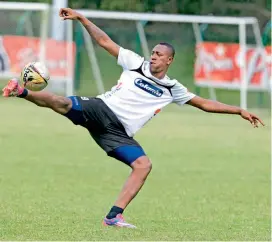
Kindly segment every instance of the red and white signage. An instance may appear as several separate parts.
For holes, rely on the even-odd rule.
[[[194,75],[196,84],[204,86],[225,87],[232,86],[239,87],[241,83],[242,79],[243,62],[240,45],[238,44],[231,44],[211,42],[205,42],[196,46],[196,55]],[[269,87],[271,80],[271,69],[272,65],[271,60],[271,46],[263,48],[257,48],[247,47],[245,60],[246,66],[246,78],[248,87],[266,89]]]
[[[9,73],[14,76],[18,76],[25,65],[30,62],[39,60],[40,46],[41,41],[40,38],[29,37],[19,36],[0,36],[0,73]],[[76,48],[74,43],[70,43],[63,41],[58,41],[51,39],[47,39],[45,49],[45,63],[50,72],[50,76],[57,77],[65,77],[69,76],[70,71],[68,70],[74,69],[75,57],[75,52]],[[67,48],[71,49],[73,53],[67,55]]]

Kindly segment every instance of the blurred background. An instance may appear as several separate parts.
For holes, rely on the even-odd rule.
[[[188,106],[169,105],[135,136],[153,162],[153,169],[143,189],[126,211],[126,219],[140,228],[134,231],[105,229],[101,225],[101,220],[112,204],[129,172],[129,168],[107,156],[96,144],[85,130],[49,109],[40,108],[19,98],[0,98],[1,117],[0,122],[0,240],[5,241],[31,240],[36,241],[160,241],[271,241],[271,106],[270,102],[271,72],[271,0],[83,0],[25,1],[20,0],[14,1],[0,1],[0,87],[4,86],[9,78],[19,75],[24,65],[31,61],[44,61],[52,74],[47,89],[63,95],[75,94],[85,96],[97,95],[115,85],[122,71],[116,60],[94,42],[78,22],[61,21],[58,15],[59,8],[67,6],[78,9],[108,34],[118,44],[148,58],[153,46],[160,42],[168,42],[175,46],[176,52],[175,60],[169,70],[169,76],[178,80],[192,91],[204,97],[211,98],[233,105],[245,105],[262,118],[266,126],[254,130],[249,123],[236,115],[221,115],[206,113]],[[144,14],[137,21],[122,19],[136,16],[132,12]],[[161,21],[147,21],[155,12]],[[173,18],[183,21],[162,22]]]
[[[269,0],[130,0],[126,1],[120,0],[66,0],[70,8],[85,9],[106,10],[119,11],[147,12],[166,13],[193,14],[207,14],[212,13],[216,15],[227,16],[225,15],[234,16],[257,16],[263,23],[270,19],[271,1]],[[22,2],[36,2],[52,4],[52,0],[34,0],[30,1],[18,0],[17,3]],[[5,2],[11,2],[10,0]]]
[[[69,76],[69,83],[75,83],[69,89],[68,94],[89,95],[95,95],[109,89],[115,84],[122,70],[116,65],[115,60],[93,43],[85,43],[90,41],[84,38],[84,32],[79,23],[73,22],[72,34],[69,30],[71,25],[60,21],[57,13],[59,8],[65,6],[78,9],[89,10],[98,10],[130,12],[176,14],[189,15],[243,17],[253,17],[257,19],[259,31],[258,36],[254,33],[252,24],[246,25],[246,41],[248,45],[259,46],[257,38],[260,38],[262,46],[271,46],[271,0],[164,0],[54,0],[24,1],[20,0],[16,3],[50,3],[49,16],[45,16],[42,11],[24,9],[24,5],[17,4],[18,9],[0,9],[0,23],[1,35],[10,35],[40,37],[68,42],[73,40],[74,48],[70,57],[64,46],[57,47],[59,54],[62,50],[63,60],[47,62],[51,69],[55,67],[69,69],[69,73],[64,75]],[[239,24],[231,25],[221,24],[197,23],[197,34],[192,23],[183,23],[151,21],[140,20],[139,22],[144,33],[146,45],[144,50],[137,23],[129,20],[115,19],[92,18],[91,20],[105,31],[112,39],[125,48],[131,49],[142,55],[148,56],[147,52],[158,42],[168,42],[174,45],[177,53],[176,59],[169,72],[169,76],[177,79],[193,91],[200,95],[237,105],[241,105],[239,90],[232,90],[238,88],[228,88],[229,91],[197,86],[195,82],[196,46],[197,41],[234,44],[239,44]],[[268,91],[270,77],[265,77],[265,88],[248,93],[247,106],[265,108],[270,107]],[[17,67],[17,73],[27,61],[31,61],[38,50],[30,50],[35,44],[28,39],[23,43],[20,38],[16,40],[23,45],[15,58],[20,59],[20,63]],[[271,68],[270,48],[269,53],[263,60],[269,69]],[[52,89],[58,91],[67,83],[58,81]],[[53,79],[66,79],[59,76],[51,79],[53,85]],[[73,63],[66,64],[66,60],[72,59]],[[1,71],[8,74],[2,76],[11,76],[7,71]],[[215,52],[217,48],[213,47],[210,51]],[[27,44],[30,48],[22,50]],[[14,69],[14,65],[9,67],[5,69]],[[56,47],[44,47],[48,50]],[[72,65],[72,68],[67,68],[67,65]],[[236,58],[232,53],[231,59]],[[7,3],[12,3],[12,1],[3,1]],[[252,65],[258,65],[258,61]]]

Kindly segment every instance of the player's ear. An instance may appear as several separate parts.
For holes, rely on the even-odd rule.
[[[173,61],[173,56],[169,56],[168,59],[167,64],[170,65]]]

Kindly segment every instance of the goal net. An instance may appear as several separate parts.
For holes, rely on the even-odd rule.
[[[72,41],[72,32],[71,22],[62,23],[61,21],[57,24],[64,25],[65,33],[64,40],[56,40],[51,37],[51,15],[52,13],[50,5],[41,3],[0,2],[0,27],[1,31],[0,36],[0,80],[3,85],[8,78],[19,77],[21,71],[24,65],[33,61],[40,61],[46,64],[50,72],[50,79],[48,88],[52,91],[63,93],[70,96],[74,93],[73,86],[73,81],[75,58],[75,46]]]
[[[245,18],[227,17],[171,15],[167,14],[137,13],[83,10],[77,10],[87,17],[106,32],[112,39],[120,45],[148,58],[152,47],[160,42],[168,42],[174,46],[176,50],[175,60],[169,70],[169,76],[177,79],[191,90],[207,97],[243,107],[254,106],[259,99],[259,93],[265,93],[263,102],[269,105],[269,98],[268,94],[269,87],[271,60],[270,55],[271,47],[263,47],[259,27],[256,18],[250,17]],[[115,84],[122,70],[116,64],[116,60],[108,54],[91,39],[86,31],[79,23],[74,23],[74,38],[77,48],[77,59],[75,71],[75,85],[77,93],[84,95],[95,95],[109,89]]]

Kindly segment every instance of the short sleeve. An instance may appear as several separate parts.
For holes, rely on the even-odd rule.
[[[196,95],[188,91],[188,89],[180,83],[178,81],[173,88],[171,88],[172,93],[173,97],[173,102],[179,105],[183,105],[189,101],[196,96]]]
[[[140,67],[144,61],[144,58],[140,56],[134,52],[130,50],[120,47],[118,57],[117,63],[121,66],[126,70],[136,69]]]

